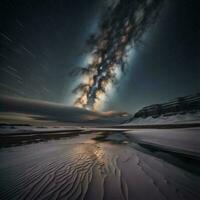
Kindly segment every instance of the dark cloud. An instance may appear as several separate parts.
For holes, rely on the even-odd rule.
[[[4,96],[0,96],[0,111],[3,115],[7,115],[8,113],[12,113],[25,114],[29,116],[33,116],[33,118],[40,119],[48,121],[52,120],[53,121],[69,123],[75,123],[79,125],[86,124],[84,125],[96,124],[101,125],[121,123],[125,121],[130,117],[129,115],[125,115],[125,113],[101,113],[89,111],[84,109],[66,106],[62,104],[58,104],[45,101],[40,101],[32,100],[21,98],[17,98]]]

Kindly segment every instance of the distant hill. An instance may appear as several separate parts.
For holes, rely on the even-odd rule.
[[[171,101],[161,104],[156,104],[144,107],[142,109],[135,113],[133,117],[129,119],[126,123],[143,124],[153,124],[158,123],[156,124],[163,123],[174,123],[181,122],[200,121],[200,93],[197,94],[181,97],[175,99]]]

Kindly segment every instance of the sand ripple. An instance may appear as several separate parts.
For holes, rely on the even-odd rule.
[[[47,142],[18,147],[8,148],[0,153],[0,157],[3,164],[0,167],[0,199],[5,200],[47,200],[51,199],[55,200],[59,199],[63,200],[88,199],[94,200],[109,199],[121,200],[134,199],[148,199],[153,200],[172,199],[200,199],[200,195],[198,190],[200,185],[199,178],[174,166],[164,162],[159,159],[135,150],[127,145],[121,145],[105,143],[89,143],[85,142],[77,143],[65,143],[62,141],[56,141],[52,142]]]

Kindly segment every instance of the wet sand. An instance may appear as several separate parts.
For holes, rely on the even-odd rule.
[[[174,200],[182,199],[187,200],[200,200],[200,178],[198,170],[188,170],[180,159],[172,154],[158,151],[154,152],[137,144],[129,140],[123,132],[114,133],[103,131],[92,131],[83,133],[78,131],[75,135],[67,137],[53,138],[43,141],[31,141],[34,143],[6,147],[0,149],[0,199],[4,200],[31,199],[39,200],[52,199],[63,199],[68,200],[81,199],[96,200],[100,199],[131,200],[163,200],[167,199]],[[191,161],[188,165],[192,168],[198,168],[195,163]]]

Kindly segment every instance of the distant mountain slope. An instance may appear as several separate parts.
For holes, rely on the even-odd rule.
[[[199,122],[200,124],[200,93],[197,94],[183,97],[180,97],[176,99],[166,103],[160,104],[156,104],[145,107],[138,111],[133,117],[129,119],[126,123],[131,124],[143,124],[141,125],[148,124],[163,124],[184,123],[194,123]]]

